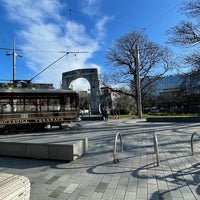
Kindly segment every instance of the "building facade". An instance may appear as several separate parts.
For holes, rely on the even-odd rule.
[[[193,74],[181,75],[172,75],[163,77],[155,82],[151,86],[152,90],[151,88],[152,93],[148,95],[154,100],[152,101],[147,101],[145,102],[150,102],[151,105],[144,105],[146,106],[156,106],[168,112],[176,112],[195,113],[199,113],[200,111],[200,78],[198,73],[191,73]],[[153,101],[153,105],[152,104]]]

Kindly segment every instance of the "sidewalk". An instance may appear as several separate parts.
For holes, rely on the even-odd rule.
[[[192,133],[200,130],[200,123],[150,123],[143,120],[120,120],[110,120],[107,122],[100,121],[80,122],[81,128],[72,130],[61,130],[54,132],[49,132],[41,133],[43,137],[53,138],[59,140],[67,140],[88,138],[89,148],[88,154],[83,156],[76,160],[69,163],[54,161],[28,159],[5,157],[0,157],[0,172],[27,176],[31,182],[31,200],[48,200],[52,199],[69,200],[75,200],[79,199],[86,200],[98,199],[129,200],[164,200],[191,200],[200,199],[200,143],[199,138],[195,135],[194,146],[194,155],[191,157],[190,141]],[[124,152],[120,153],[119,142],[117,148],[119,163],[113,164],[113,153],[115,134],[120,131],[124,145]],[[160,166],[157,166],[156,157],[153,146],[153,135],[155,131],[157,134],[159,146]],[[24,134],[2,136],[5,137],[24,137]],[[40,133],[29,135],[33,139]]]

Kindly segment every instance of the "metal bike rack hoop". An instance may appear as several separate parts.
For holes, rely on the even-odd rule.
[[[116,155],[117,151],[116,153],[117,149],[117,144],[118,136],[120,138],[121,150],[122,153],[123,151],[123,144],[122,137],[120,133],[121,132],[117,132],[115,136],[114,145],[114,150],[113,154],[114,158],[114,163],[116,163],[116,161],[120,162],[116,159]]]
[[[155,132],[153,136],[154,148],[154,152],[156,155],[157,166],[161,165],[160,164],[159,155],[158,142],[157,135]]]
[[[193,141],[194,137],[197,133],[200,137],[200,132],[194,132],[191,136],[191,152],[193,156],[194,154],[194,149],[193,144],[194,146]]]

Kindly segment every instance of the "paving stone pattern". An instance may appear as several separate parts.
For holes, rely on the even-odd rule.
[[[0,172],[27,176],[31,182],[31,200],[48,200],[52,199],[69,200],[96,200],[100,199],[105,200],[109,199],[116,200],[193,200],[200,199],[200,141],[197,135],[194,139],[194,154],[192,157],[190,144],[191,134],[196,131],[199,131],[200,123],[150,123],[143,120],[136,120],[132,119],[126,120],[119,119],[117,120],[110,120],[107,122],[98,121],[80,122],[80,128],[72,130],[61,130],[32,134],[27,134],[29,138],[42,140],[46,137],[59,140],[68,141],[75,139],[81,139],[87,137],[89,145],[89,153],[76,160],[69,163],[59,161],[39,160],[18,158],[6,157],[0,157]],[[113,163],[113,156],[114,140],[116,132],[120,132],[123,141],[124,151],[120,153],[120,141],[117,145],[117,158],[120,163]],[[160,166],[157,166],[156,157],[153,144],[153,133],[157,133],[158,144],[159,150]],[[24,137],[23,133],[19,134],[4,136],[3,137],[11,138],[15,137],[19,139]]]

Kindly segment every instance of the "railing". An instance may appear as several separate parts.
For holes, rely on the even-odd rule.
[[[114,143],[114,150],[113,155],[114,159],[114,163],[119,163],[119,159],[116,158],[117,150],[117,142],[118,136],[120,138],[121,150],[122,153],[123,151],[123,143],[121,134],[118,132],[117,134],[116,132]]]
[[[193,144],[194,146],[193,141],[194,137],[197,133],[198,134],[200,138],[200,133],[198,132],[194,132],[191,137],[191,152],[193,156],[194,154],[194,149]]]
[[[153,136],[154,148],[154,152],[156,155],[157,166],[160,166],[160,162],[159,155],[158,142],[157,135],[155,132]]]

